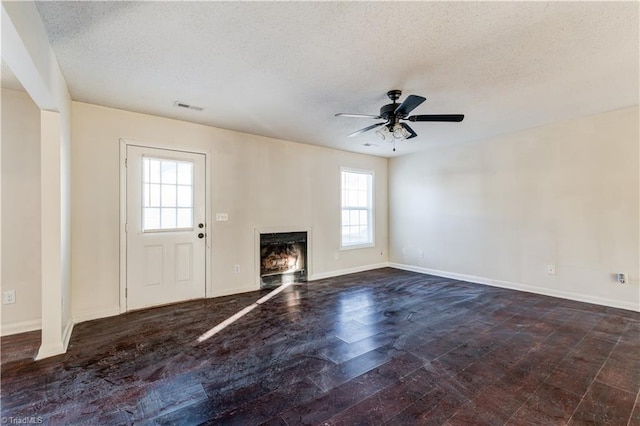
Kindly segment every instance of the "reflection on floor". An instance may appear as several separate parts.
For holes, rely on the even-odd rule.
[[[67,354],[36,362],[3,354],[2,377],[2,417],[41,416],[46,424],[199,424],[204,422],[230,424],[426,424],[583,424],[640,424],[640,314],[631,312],[385,268],[336,278],[291,286],[201,343],[197,338],[265,295],[266,291],[172,305],[79,324],[75,328]],[[3,349],[15,354],[20,352],[19,335],[3,339]]]

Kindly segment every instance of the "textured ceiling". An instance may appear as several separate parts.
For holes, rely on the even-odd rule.
[[[255,134],[383,156],[401,155],[421,150],[433,144],[461,142],[638,104],[639,24],[639,3],[589,2],[238,2],[40,2],[36,3],[74,100],[180,119]],[[428,98],[414,114],[465,113],[463,123],[411,123],[419,137],[400,143],[395,154],[371,132],[349,139],[345,135],[375,122],[369,119],[333,117],[338,112],[377,114],[380,106],[389,102],[384,93],[391,89],[403,89],[403,97],[414,93]],[[173,106],[175,100],[202,107],[204,111],[180,110]]]

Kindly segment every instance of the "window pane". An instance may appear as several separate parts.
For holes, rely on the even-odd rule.
[[[367,191],[368,189],[368,182],[367,182],[370,175],[361,174],[357,177],[359,177],[358,185],[358,189],[361,191]]]
[[[151,207],[160,207],[160,184],[150,184],[149,205]]]
[[[174,161],[163,160],[161,165],[162,179],[162,183],[169,184],[176,184],[177,172],[176,162]]]
[[[350,211],[350,217],[349,224],[353,226],[359,224],[359,212],[355,210],[351,210],[353,211]]]
[[[149,160],[150,162],[149,158],[143,157],[143,164],[142,181],[145,182],[149,182],[149,173],[150,171]]]
[[[345,210],[343,210],[342,213],[342,218],[341,222],[343,226],[349,225],[349,211]]]
[[[143,203],[142,202],[143,207],[148,207],[150,206],[149,201],[150,197],[149,196],[149,184],[144,183],[143,186],[143,195],[142,199]]]
[[[185,162],[179,162],[177,165],[177,183],[183,185],[191,185],[192,183],[193,163]]]
[[[192,207],[192,187],[190,186],[179,185],[177,188],[177,207]]]
[[[341,220],[341,240],[343,246],[351,246],[370,243],[373,243],[373,232],[372,227],[373,223],[372,208],[372,186],[373,176],[371,172],[352,172],[343,170],[341,176],[342,185],[341,198],[342,205]]]
[[[154,183],[160,183],[160,160],[154,159],[149,159],[149,182]]]
[[[358,240],[361,241],[368,241],[368,227],[366,226],[360,226],[358,229]]]
[[[367,192],[365,191],[358,191],[358,197],[357,206],[360,207],[367,207]]]
[[[191,208],[177,208],[177,228],[189,228],[193,227],[193,216]]]
[[[167,185],[163,184],[161,191],[162,191],[161,196],[162,196],[161,201],[162,207],[176,207],[176,185]]]
[[[194,162],[142,157],[142,194],[143,216],[143,230],[152,230],[180,228],[193,228],[193,180]]]
[[[160,229],[160,208],[144,208],[144,218],[143,229]]]
[[[176,228],[176,208],[161,208],[161,229],[167,229]]]

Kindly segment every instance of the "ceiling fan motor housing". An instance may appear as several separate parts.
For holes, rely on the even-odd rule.
[[[397,90],[391,90],[386,93],[388,97],[393,103],[382,106],[380,110],[380,117],[391,122],[387,125],[392,125],[398,122],[398,119],[405,118],[406,115],[400,115],[396,116],[395,112],[399,105],[397,101],[400,97],[403,91],[395,89]]]
[[[390,104],[388,104],[381,107],[379,116],[387,120],[394,118],[395,112],[399,105],[400,104],[394,103]]]

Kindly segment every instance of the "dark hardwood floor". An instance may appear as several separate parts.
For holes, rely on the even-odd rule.
[[[638,313],[390,269],[378,270],[292,286],[205,341],[197,341],[202,334],[267,293],[261,292],[177,304],[79,324],[75,327],[67,354],[36,362],[3,355],[1,401],[3,418],[42,417],[44,424],[72,425],[161,424],[260,424],[287,425],[308,424],[355,425],[373,424],[524,425],[585,424],[640,425],[640,317]],[[2,350],[20,353],[19,335],[2,339]]]

